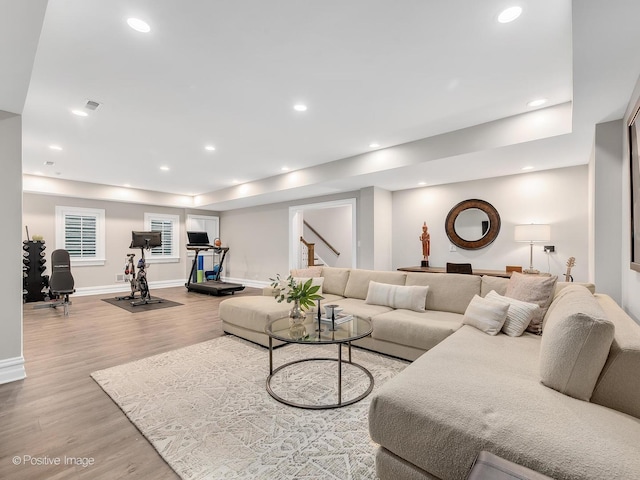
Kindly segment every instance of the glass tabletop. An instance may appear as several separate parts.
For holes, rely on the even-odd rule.
[[[328,344],[345,343],[368,336],[372,331],[372,326],[369,320],[353,316],[351,320],[335,326],[335,330],[331,330],[331,323],[320,322],[321,332],[318,336],[318,323],[317,319],[312,319],[309,315],[303,323],[307,333],[301,338],[293,338],[290,331],[289,318],[287,317],[273,320],[267,323],[265,331],[269,336],[278,340],[290,343],[313,344]]]

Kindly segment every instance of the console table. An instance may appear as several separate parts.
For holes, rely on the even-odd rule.
[[[442,267],[426,267],[417,266],[413,267],[403,267],[396,269],[400,271],[411,272],[434,273],[446,273],[446,268]],[[497,270],[493,270],[475,269],[472,270],[474,275],[483,276],[483,275],[499,277],[510,278],[512,272],[501,271]]]

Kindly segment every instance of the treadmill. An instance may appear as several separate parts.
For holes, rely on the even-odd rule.
[[[245,286],[240,284],[221,281],[220,276],[224,260],[229,248],[216,246],[210,244],[207,232],[187,232],[188,238],[187,250],[195,252],[195,256],[189,276],[185,285],[188,291],[219,296],[233,294],[237,291],[244,290]],[[211,250],[217,254],[223,253],[218,265],[218,271],[214,280],[208,280],[201,282],[192,282],[197,265],[200,252]]]

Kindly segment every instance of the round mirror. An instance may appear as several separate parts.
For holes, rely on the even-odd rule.
[[[490,244],[496,239],[500,229],[500,217],[497,211],[492,205],[485,201],[476,199],[462,201],[450,210],[447,216],[445,228],[447,235],[452,243],[461,248],[471,250],[483,248]]]
[[[470,208],[461,212],[457,217],[454,223],[455,232],[463,239],[467,241],[477,241],[484,237],[489,230],[490,222],[489,216],[483,211],[477,208]]]

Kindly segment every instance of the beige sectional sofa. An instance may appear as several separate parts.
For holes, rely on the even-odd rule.
[[[583,304],[592,304],[615,328],[604,366],[597,366],[598,371],[582,372],[576,365],[579,359],[563,357],[560,346],[549,336],[528,334],[513,338],[503,334],[491,336],[471,326],[462,324],[464,313],[474,295],[484,296],[492,290],[504,295],[509,281],[505,279],[467,275],[388,272],[326,268],[322,269],[324,301],[339,304],[350,313],[371,319],[373,335],[357,342],[360,346],[413,361],[404,371],[372,394],[369,421],[370,436],[379,446],[375,459],[379,479],[462,479],[466,477],[478,452],[485,450],[557,479],[640,479],[640,327],[608,296],[591,294],[583,287],[558,282],[553,302],[544,318],[549,332],[560,330],[567,315],[580,322]],[[225,331],[267,346],[264,325],[268,319],[286,316],[290,305],[276,303],[271,296],[230,298],[220,304],[220,315]],[[421,312],[365,303],[369,281],[399,285],[429,285],[425,311]],[[545,365],[556,365],[572,377],[563,393],[541,384],[541,354]],[[589,374],[595,384],[588,386],[590,401],[573,398],[572,382],[587,383]],[[589,360],[589,352],[581,351],[582,359]],[[563,341],[572,341],[571,333]]]

